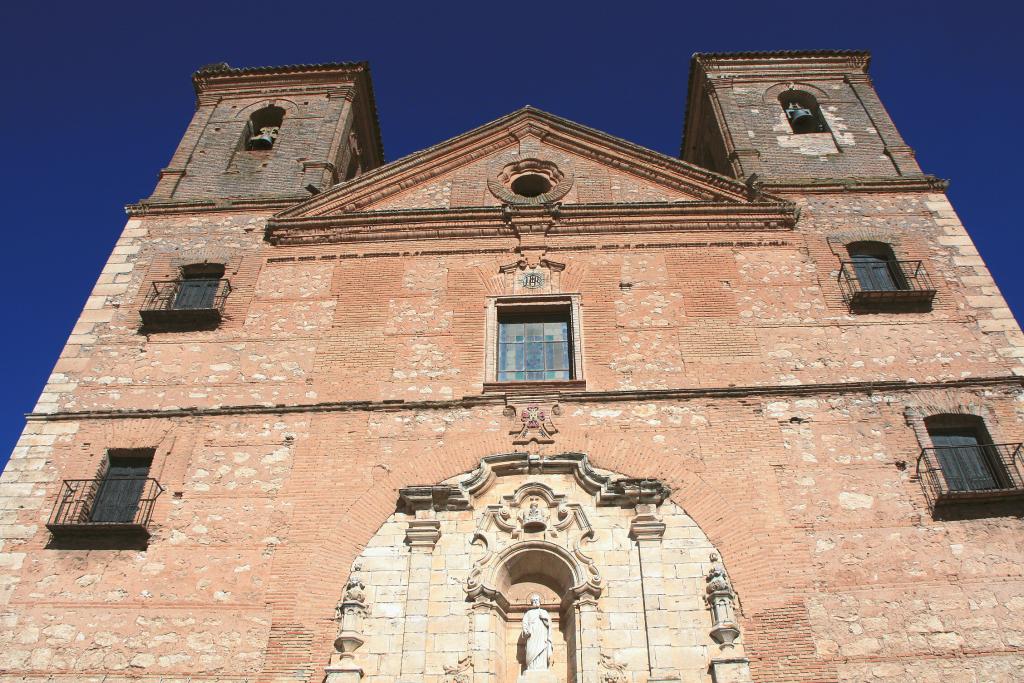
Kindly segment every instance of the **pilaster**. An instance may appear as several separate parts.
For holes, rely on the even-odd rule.
[[[675,665],[670,631],[671,625],[667,621],[665,612],[659,609],[659,602],[665,594],[663,573],[662,540],[667,527],[657,512],[657,503],[640,503],[635,506],[636,514],[630,522],[630,538],[636,542],[640,561],[642,594],[649,669],[649,681],[679,681],[678,669]]]

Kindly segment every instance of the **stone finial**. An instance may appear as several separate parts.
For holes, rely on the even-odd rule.
[[[362,676],[362,669],[354,662],[354,654],[365,642],[360,632],[367,605],[365,584],[353,573],[347,581],[343,598],[337,605],[335,618],[339,624],[337,637],[334,642],[336,652],[332,656],[330,664],[326,669],[327,675],[326,680],[330,683],[348,683],[359,680]]]
[[[713,625],[710,635],[719,645],[721,649],[732,649],[740,633],[733,616],[733,602],[736,597],[727,573],[717,553],[711,553],[710,558],[712,565],[706,577],[707,584],[706,588],[708,604],[712,611]]]

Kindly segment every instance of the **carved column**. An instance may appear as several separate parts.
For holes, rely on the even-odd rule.
[[[662,540],[666,527],[657,513],[657,503],[638,503],[636,507],[636,516],[631,520],[630,537],[637,543],[641,569],[641,585],[648,656],[650,682],[679,680],[677,667],[672,655],[671,625],[666,620],[667,613],[659,609],[659,603],[664,595],[663,576]]]

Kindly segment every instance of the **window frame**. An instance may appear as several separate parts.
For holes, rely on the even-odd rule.
[[[581,313],[582,306],[579,293],[566,294],[541,294],[521,296],[499,296],[489,297],[486,304],[484,390],[505,392],[517,388],[527,389],[548,387],[569,388],[585,388],[583,350],[584,344]],[[568,318],[569,356],[571,378],[554,380],[498,380],[499,337],[499,321],[506,316],[548,316],[564,310]]]

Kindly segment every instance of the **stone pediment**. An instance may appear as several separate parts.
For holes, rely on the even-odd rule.
[[[564,206],[576,204],[656,204],[693,202],[742,205],[750,203],[750,190],[742,183],[536,109],[525,108],[469,132],[373,170],[279,214],[278,220],[318,219],[364,212],[431,210],[559,203]],[[513,187],[524,174],[542,183],[540,187]]]

